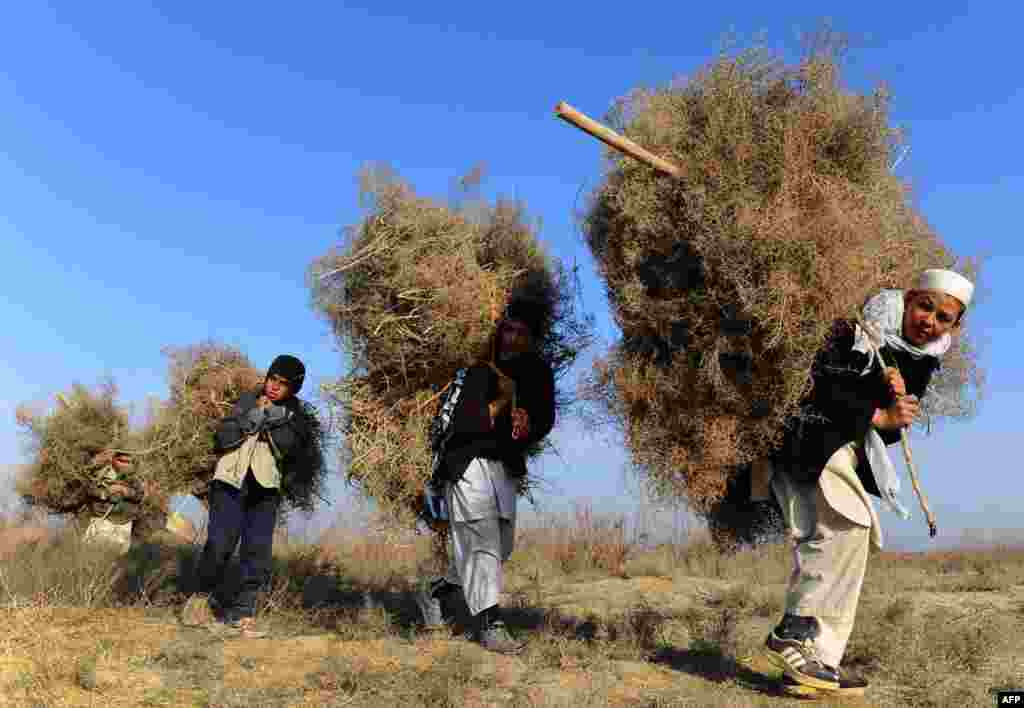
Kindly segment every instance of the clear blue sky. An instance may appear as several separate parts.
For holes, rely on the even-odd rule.
[[[914,442],[926,488],[949,540],[965,527],[1015,528],[1024,497],[1010,437],[1023,431],[1024,381],[1017,360],[1024,338],[1018,331],[1023,259],[1017,212],[1024,196],[1020,125],[1024,119],[1019,29],[1024,13],[1011,2],[968,11],[967,3],[934,3],[922,8],[896,3],[843,3],[838,12],[813,3],[739,5],[640,3],[602,13],[594,3],[146,3],[34,3],[9,5],[0,32],[0,257],[6,268],[0,292],[0,462],[21,460],[13,417],[16,402],[51,396],[74,380],[91,383],[105,372],[114,375],[131,401],[166,392],[161,347],[213,337],[238,344],[263,366],[278,352],[291,351],[307,361],[312,385],[341,373],[341,359],[323,322],[310,310],[303,275],[308,264],[337,240],[339,227],[360,218],[354,174],[365,161],[389,162],[422,191],[444,196],[455,178],[481,160],[488,165],[487,192],[521,197],[544,222],[543,236],[555,255],[584,266],[587,305],[607,337],[615,336],[591,262],[572,221],[580,193],[595,185],[602,155],[598,143],[552,118],[553,105],[562,98],[597,117],[631,87],[665,83],[706,63],[730,28],[745,38],[764,31],[774,47],[794,51],[798,31],[813,29],[825,13],[855,41],[850,80],[861,89],[883,78],[895,94],[895,119],[909,131],[912,149],[899,171],[912,182],[920,208],[957,253],[988,255],[983,299],[970,321],[985,340],[990,394],[978,419]],[[557,436],[566,463],[547,461],[544,472],[557,480],[561,499],[587,497],[603,508],[630,509],[622,475],[623,453],[566,429]],[[890,534],[919,542],[924,524],[884,514]]]

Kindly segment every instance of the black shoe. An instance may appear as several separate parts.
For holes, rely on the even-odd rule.
[[[822,690],[837,691],[840,687],[840,676],[838,670],[826,665],[818,658],[814,643],[819,630],[816,618],[787,615],[779,626],[771,632],[766,640],[767,658],[784,671],[785,675],[800,685]]]
[[[500,615],[500,610],[495,606],[481,612],[478,618],[478,632],[475,640],[484,648],[497,653],[508,654],[518,654],[526,648],[526,642],[516,639],[508,630]]]
[[[430,582],[429,590],[432,597],[441,600],[448,596],[452,593],[457,591],[461,592],[461,586],[450,582],[445,578],[440,578]]]
[[[521,641],[512,636],[502,620],[496,620],[489,623],[480,630],[478,640],[481,646],[493,652],[505,654],[519,654],[526,646],[526,642]]]
[[[440,601],[430,595],[428,591],[421,591],[416,594],[415,599],[421,615],[424,629],[428,631],[435,631],[442,630],[447,628]]]
[[[223,618],[228,609],[229,605],[225,603],[214,593],[209,596],[209,606],[215,618],[219,620]]]
[[[450,611],[446,611],[449,599],[454,591],[462,589],[458,586],[450,583],[442,578],[431,582],[429,586],[419,591],[416,596],[416,600],[422,615],[425,629],[432,631],[450,628],[453,618]]]

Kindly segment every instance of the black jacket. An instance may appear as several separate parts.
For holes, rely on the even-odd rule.
[[[795,417],[788,422],[782,444],[772,456],[773,462],[798,481],[813,482],[817,480],[828,460],[836,450],[852,441],[861,442],[868,431],[875,410],[890,407],[894,398],[879,371],[881,365],[876,362],[873,370],[864,376],[860,375],[868,360],[868,355],[853,350],[855,332],[853,322],[841,320],[834,323],[828,342],[816,357],[812,370],[813,389],[800,406],[805,416]],[[882,351],[887,362],[898,367],[905,382],[907,393],[922,398],[939,361],[931,356],[915,359],[905,352],[884,347]],[[880,495],[865,457],[861,454],[858,460],[857,473],[867,492],[876,496]],[[901,434],[897,431],[879,431],[887,446],[899,442]]]
[[[313,432],[302,401],[293,396],[278,404],[288,412],[282,419],[265,421],[256,429],[248,418],[251,409],[256,408],[261,391],[242,393],[230,414],[220,421],[215,432],[215,452],[220,454],[236,448],[250,435],[257,432],[270,442],[284,483],[292,476],[304,474],[308,465],[307,457],[312,444]]]
[[[526,353],[512,360],[497,363],[498,369],[515,381],[518,407],[525,409],[529,417],[530,429],[528,437],[522,440],[513,440],[510,406],[495,421],[495,428],[486,432],[462,432],[458,427],[447,446],[445,462],[450,479],[459,479],[471,461],[476,458],[499,460],[507,464],[509,476],[521,477],[526,475],[526,452],[550,433],[555,421],[555,390],[553,370],[543,359],[534,353]],[[498,384],[497,376],[487,365],[481,364],[472,368],[469,373],[465,395],[478,396],[484,407],[497,397]],[[477,394],[467,388],[479,380],[484,389]],[[474,427],[472,422],[466,427]]]

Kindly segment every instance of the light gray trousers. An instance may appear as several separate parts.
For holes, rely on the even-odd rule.
[[[449,567],[446,578],[451,583],[461,586],[469,610],[474,617],[482,611],[499,603],[499,597],[503,587],[503,563],[510,557],[513,550],[515,528],[514,521],[496,518],[463,522],[451,522],[449,536]]]
[[[503,462],[474,458],[459,481],[448,486],[447,495],[450,513],[448,581],[461,586],[469,609],[474,616],[498,603],[503,584],[502,564],[511,556],[514,545],[517,489],[515,481],[508,477]]]
[[[856,474],[856,458],[851,446],[841,449],[830,459],[817,483],[805,484],[795,482],[783,472],[772,475],[772,487],[781,505],[789,533],[794,542],[794,568],[786,593],[786,613],[817,618],[821,631],[814,643],[820,658],[827,665],[839,667],[852,631],[872,543],[880,547],[880,534],[877,529],[877,516]]]

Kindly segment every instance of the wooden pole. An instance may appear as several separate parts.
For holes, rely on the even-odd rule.
[[[923,491],[920,486],[919,479],[916,470],[911,451],[908,434],[906,429],[901,429],[901,440],[905,461],[909,471],[913,487],[919,499],[921,507],[926,516],[927,521],[929,528],[929,536],[934,538],[937,534],[937,523],[935,518],[929,507]]]
[[[906,428],[901,428],[901,443],[905,461],[911,480],[913,488],[918,498],[929,527],[929,536],[934,538],[937,534],[937,525],[936,520],[928,505],[926,498],[921,487],[912,455],[908,434]],[[890,366],[882,353],[880,344],[876,339],[874,330],[858,317],[858,322],[865,331],[872,346],[876,353],[882,365],[882,374],[884,378],[885,368]]]
[[[590,118],[563,101],[557,104],[555,111],[555,115],[603,142],[613,148],[673,177],[680,178],[683,174],[682,168],[654,154],[632,141]]]

